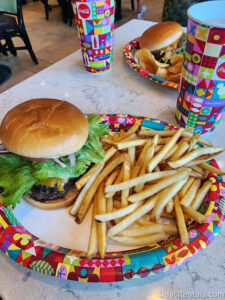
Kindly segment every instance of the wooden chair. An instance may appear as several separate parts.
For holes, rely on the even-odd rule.
[[[43,3],[45,10],[46,20],[49,20],[49,11],[52,11],[52,7],[53,8],[61,6],[62,0],[57,0],[58,4],[50,5],[48,2],[48,0],[41,0],[42,4]]]
[[[115,0],[116,7],[115,12],[115,20],[117,21],[121,19],[122,19],[122,13],[121,4],[121,0]],[[131,7],[134,12],[135,7],[134,2],[134,0],[131,0]]]
[[[22,0],[1,0],[0,3],[0,51],[7,56],[10,51],[15,57],[17,54],[17,50],[28,50],[29,53],[34,63],[38,64],[38,61],[33,51],[24,23],[22,9]],[[15,37],[19,37],[24,41],[24,46],[15,47],[12,40]]]

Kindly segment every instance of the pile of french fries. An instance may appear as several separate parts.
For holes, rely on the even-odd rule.
[[[87,255],[88,259],[99,253],[100,257],[104,258],[107,246],[107,238],[128,246],[141,247],[165,240],[170,236],[179,234],[182,244],[189,244],[187,226],[193,221],[200,223],[207,222],[206,216],[197,211],[213,183],[207,179],[208,172],[224,175],[222,171],[206,163],[216,155],[220,154],[225,148],[219,147],[213,147],[209,141],[202,138],[199,133],[193,135],[183,129],[162,131],[148,130],[139,130],[139,125],[135,124],[128,130],[102,137],[102,141],[105,148],[105,156],[103,162],[95,165],[75,183],[76,189],[80,191],[79,195],[70,210],[70,214],[75,216],[75,221],[79,224],[83,221],[92,203],[93,210]]]
[[[171,52],[167,52],[164,57],[165,61],[169,61],[169,64],[160,62],[155,59],[153,54],[148,50],[148,49],[144,48],[142,49],[138,49],[135,53],[135,58],[136,56],[140,65],[140,66],[152,74],[164,79],[178,83],[179,82],[182,69],[182,65],[183,55],[181,54],[174,54],[174,56]]]

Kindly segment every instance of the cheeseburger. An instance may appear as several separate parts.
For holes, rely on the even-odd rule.
[[[2,141],[0,153],[0,185],[1,189],[0,200],[3,205],[10,205],[14,208],[22,196],[31,204],[39,208],[48,209],[53,209],[68,206],[73,203],[76,197],[76,192],[74,188],[74,183],[76,179],[84,173],[92,163],[96,163],[102,160],[104,156],[104,152],[99,137],[108,133],[105,127],[99,125],[101,119],[99,116],[92,114],[85,117],[78,108],[69,102],[53,99],[34,99],[22,103],[16,106],[7,113],[1,123],[0,130],[0,136]]]
[[[155,25],[147,29],[142,35],[140,39],[139,44],[140,49],[146,48],[152,53],[157,60],[162,59],[167,52],[173,53],[178,51],[183,45],[185,40],[185,36],[181,25],[176,22],[170,21],[165,21],[167,22],[162,22]]]

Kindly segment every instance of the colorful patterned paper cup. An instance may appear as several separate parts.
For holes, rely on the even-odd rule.
[[[75,16],[75,21],[77,25],[78,29],[79,36],[81,49],[84,63],[87,71],[93,73],[102,73],[110,70],[112,66],[113,50],[114,19],[114,8],[115,10],[114,0],[72,0],[72,4]]]
[[[186,51],[184,57],[182,69],[182,74],[177,102],[177,107],[175,117],[180,126],[184,127],[191,132],[199,132],[203,134],[214,130],[218,124],[225,110],[225,13],[225,1],[208,1],[191,6],[188,11],[187,42]]]

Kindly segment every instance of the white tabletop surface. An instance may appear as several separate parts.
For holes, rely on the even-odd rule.
[[[114,53],[114,64],[111,72],[104,75],[97,76],[87,73],[84,69],[80,51],[75,52],[57,63],[8,90],[0,95],[0,120],[9,109],[19,103],[32,98],[47,97],[67,100],[77,105],[83,112],[112,113],[126,113],[157,118],[175,124],[174,116],[177,94],[176,90],[162,86],[142,77],[137,73],[130,69],[128,65],[122,61],[122,49],[125,44],[138,36],[153,23],[135,19],[118,28],[115,32]],[[100,300],[107,299],[114,300],[127,299],[131,300],[144,299],[148,300],[165,299],[225,299],[225,225],[216,238],[206,249],[180,268],[162,275],[144,279],[130,280],[126,282],[95,284],[66,281],[40,274],[20,266],[0,252],[0,295],[7,300],[22,300],[26,299],[39,300],[45,299],[49,300],[62,299],[96,299]],[[223,118],[214,134],[208,137],[214,145],[225,146],[225,119]],[[224,168],[225,155],[219,157],[219,166]],[[54,55],[54,48],[51,53]]]

